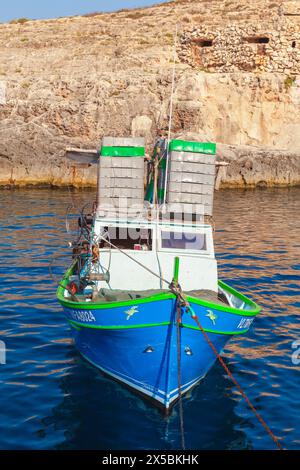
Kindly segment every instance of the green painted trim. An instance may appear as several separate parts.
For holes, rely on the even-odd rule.
[[[73,270],[76,263],[75,261],[67,271],[60,285],[57,290],[57,298],[62,305],[69,308],[94,310],[109,309],[116,307],[126,307],[132,305],[137,305],[165,300],[175,299],[175,295],[172,293],[163,293],[144,298],[118,302],[105,303],[97,304],[76,302],[71,300],[66,300],[64,297],[64,289]],[[187,296],[187,300],[197,305],[200,305],[212,309],[226,312],[243,317],[254,317],[260,313],[261,309],[258,305],[245,296],[223,282],[219,280],[219,286],[226,291],[233,294],[251,307],[251,310],[241,310],[228,306],[217,304],[194,297],[190,296]]]
[[[83,328],[93,329],[108,330],[120,330],[137,329],[153,327],[166,326],[170,325],[170,322],[166,322],[149,324],[127,325],[129,326],[119,325],[109,325],[105,326],[99,325],[95,325],[85,324],[71,320],[68,319],[68,322],[72,325],[76,325],[76,327]]]
[[[76,264],[76,260],[67,271],[57,290],[57,298],[62,305],[69,308],[78,309],[98,310],[119,307],[127,306],[136,305],[164,300],[173,299],[174,295],[170,292],[171,293],[163,293],[154,295],[146,298],[117,302],[105,302],[97,304],[88,304],[83,302],[79,302],[73,301],[69,299],[65,299],[64,294],[64,290],[73,271]]]
[[[103,146],[101,149],[101,157],[109,156],[110,157],[144,157],[145,155],[145,151],[144,147],[121,147]]]
[[[80,327],[71,321],[69,319],[68,321],[73,328],[78,331],[81,331],[82,327],[81,329],[81,325]]]
[[[149,324],[127,325],[129,326],[119,325],[111,325],[107,326],[97,325],[84,324],[68,319],[68,321],[71,325],[71,326],[80,331],[83,328],[101,330],[119,330],[138,329],[154,327],[167,326],[171,325],[171,322],[166,322]],[[219,331],[204,328],[204,332],[210,333],[226,335],[238,335],[245,334],[249,329],[243,329],[245,330],[231,332]],[[198,326],[193,326],[185,324],[181,324],[185,328],[190,329],[198,331],[201,331]]]
[[[223,281],[219,280],[218,283],[219,287],[232,294],[250,306],[251,306],[253,310],[249,311],[245,311],[245,316],[247,316],[247,312],[249,312],[249,315],[252,316],[259,314],[262,310],[260,306],[250,299],[243,294],[239,292],[235,289],[227,284]],[[234,309],[238,311],[240,311],[238,309]]]
[[[138,299],[134,299],[126,301],[114,302],[105,302],[96,304],[88,303],[74,302],[76,301],[68,300],[64,299],[63,294],[60,293],[57,297],[61,304],[66,307],[75,309],[96,310],[108,309],[118,307],[125,307],[134,305],[138,305],[147,303],[156,302],[162,300],[166,300],[173,299],[174,295],[171,293],[159,294],[149,297]]]
[[[241,310],[233,307],[217,304],[197,298],[191,296],[187,296],[188,301],[193,303],[199,305],[210,308],[210,309],[219,310],[230,313],[235,315],[249,317],[254,317],[260,313],[261,309],[257,304],[245,296],[226,284],[226,283],[222,281],[218,281],[218,285],[223,289],[228,292],[234,295],[241,300],[251,307],[251,310]]]
[[[212,309],[230,313],[236,315],[244,317],[251,317],[255,316],[259,313],[261,309],[260,310],[259,306],[257,310],[241,310],[228,306],[219,304],[215,304],[211,302],[199,299],[194,297],[188,296],[187,295],[187,300],[191,303]]]
[[[180,261],[179,257],[175,257],[174,264],[174,268],[173,281],[174,283],[178,283],[179,277],[179,273]]]
[[[216,153],[216,145],[215,143],[205,142],[195,142],[179,140],[173,140],[170,142],[169,149],[171,151],[186,152],[206,154],[209,155],[215,155]]]
[[[241,331],[229,332],[219,331],[203,328],[203,329],[206,333],[210,333],[226,335],[238,335],[245,334],[250,329],[239,330]],[[183,327],[194,330],[201,331],[201,329],[197,326],[193,326],[185,324],[182,324]]]

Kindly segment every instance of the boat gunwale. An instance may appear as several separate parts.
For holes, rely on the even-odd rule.
[[[137,299],[132,299],[124,301],[93,303],[92,302],[88,303],[77,302],[64,297],[64,290],[67,285],[69,278],[72,274],[77,261],[74,262],[66,272],[57,290],[57,298],[61,304],[63,306],[74,309],[83,310],[99,310],[116,308],[125,306],[129,306],[133,304],[137,305],[147,303],[155,302],[163,300],[171,300],[176,298],[175,294],[166,292],[153,295],[148,297]],[[261,307],[253,301],[223,281],[219,280],[218,285],[224,290],[238,298],[251,307],[251,310],[242,310],[229,306],[219,304],[191,296],[187,295],[187,299],[190,303],[240,316],[254,317],[260,313]]]
[[[128,330],[149,328],[162,327],[169,327],[173,322],[166,322],[151,324],[125,325],[94,325],[83,323],[73,320],[68,319],[69,324],[78,331],[84,328],[94,330],[108,331],[115,330],[121,331]],[[248,332],[249,328],[238,331],[229,331],[215,330],[207,328],[203,328],[204,332],[213,334],[233,336],[242,335]],[[182,322],[182,327],[188,329],[196,331],[201,331],[201,329],[197,326],[190,325]]]

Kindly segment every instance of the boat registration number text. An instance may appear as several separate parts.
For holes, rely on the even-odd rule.
[[[242,318],[237,327],[239,329],[246,329],[250,328],[250,327],[254,320],[254,318]]]
[[[96,322],[96,319],[91,311],[79,310],[74,310],[72,311],[68,311],[68,313],[74,321],[78,321],[91,323],[92,322]]]

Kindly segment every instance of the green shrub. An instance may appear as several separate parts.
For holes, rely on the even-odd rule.
[[[81,15],[84,17],[88,17],[86,18],[93,17],[103,15],[103,13],[101,12],[90,12],[92,13],[88,13]]]
[[[133,12],[129,12],[126,16],[128,18],[133,20],[143,18],[141,17],[147,16],[149,15],[145,13],[140,11],[131,11]]]
[[[28,18],[20,18],[18,19],[14,19],[10,21],[10,24],[23,24],[31,20],[27,19]]]
[[[289,76],[285,79],[284,84],[286,91],[287,91],[292,87],[296,80],[296,76]]]

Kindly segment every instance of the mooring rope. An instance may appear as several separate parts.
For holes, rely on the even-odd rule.
[[[170,284],[171,289],[173,293],[177,296],[179,300],[179,304],[187,309],[190,313],[192,317],[195,321],[199,329],[202,333],[207,342],[211,348],[224,369],[252,411],[263,426],[276,445],[279,450],[284,450],[282,445],[267,424],[250,400],[244,391],[239,383],[235,378],[222,358],[218,352],[216,348],[203,328],[197,316],[187,300],[179,285]]]
[[[198,327],[224,369],[245,400],[248,405],[276,445],[279,450],[285,450],[278,439],[271,430],[265,421],[254,406],[246,394],[225,363],[202,326],[198,318],[188,301],[179,284],[175,284],[174,282],[169,282],[165,279],[137,260],[105,238],[101,235],[98,236],[113,248],[117,250],[123,254],[153,275],[169,285],[170,290],[176,295],[178,306],[187,308],[186,309],[190,312],[192,317],[198,325]],[[185,448],[183,418],[182,399],[179,400],[180,412],[180,416],[181,436],[183,449]],[[179,358],[178,369],[178,376],[180,385],[179,392],[181,395],[181,358]],[[177,320],[177,328],[180,329],[180,326]]]
[[[177,336],[177,377],[178,385],[179,407],[179,414],[180,428],[181,442],[181,446],[182,450],[185,450],[185,438],[184,423],[183,408],[182,395],[181,372],[181,332],[180,330],[182,326],[181,315],[181,308],[178,301],[177,303],[177,320],[176,324]]]
[[[104,237],[101,235],[98,237],[107,243],[113,248],[117,250],[126,256],[140,266],[146,270],[154,276],[158,278],[159,280],[164,282],[168,285],[170,285],[170,282],[165,279],[160,275],[156,273],[133,257],[120,248],[115,245],[110,241],[109,241]]]
[[[261,423],[276,445],[279,450],[285,450],[281,444],[278,439],[271,430],[266,423],[243,390],[241,386],[235,378],[222,358],[211,341],[209,337],[201,325],[197,316],[192,312],[192,317],[196,322],[199,328],[203,334],[206,340],[215,354],[217,358],[225,370],[232,381],[239,391],[246,402],[257,418]],[[190,306],[190,311],[193,312],[193,311]]]

